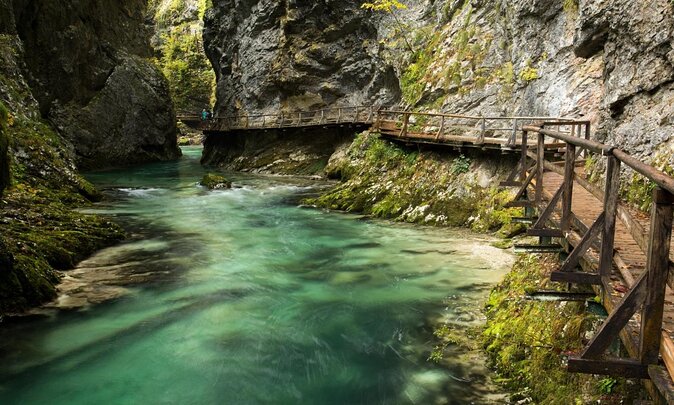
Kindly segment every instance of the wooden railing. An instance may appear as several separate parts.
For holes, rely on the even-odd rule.
[[[304,127],[341,124],[358,124],[365,125],[373,123],[376,115],[375,107],[357,106],[355,107],[338,107],[307,111],[280,112],[276,114],[241,114],[210,119],[208,131],[225,132],[234,130],[249,129],[299,128]]]
[[[528,233],[533,236],[566,238],[571,241],[573,233],[580,236],[571,252],[558,270],[552,273],[551,281],[593,285],[602,296],[605,307],[611,311],[609,316],[579,356],[570,358],[568,364],[569,371],[597,374],[607,374],[638,378],[649,378],[662,385],[662,375],[657,370],[658,359],[661,354],[670,376],[674,373],[674,345],[670,336],[663,332],[663,312],[672,310],[672,293],[667,287],[674,287],[673,268],[670,253],[674,196],[674,178],[630,155],[621,149],[551,128],[566,124],[556,122],[547,122],[523,127],[522,138],[536,137],[536,147],[531,147],[527,141],[522,142],[521,158],[517,170],[521,185],[516,200],[510,205],[538,207],[540,214]],[[637,220],[628,207],[620,204],[621,168],[622,164],[654,184],[650,224],[647,229]],[[621,228],[631,236],[646,259],[643,271],[636,278],[631,273],[637,269],[626,266],[621,255],[624,251],[615,249],[616,221],[622,223]],[[580,185],[602,203],[601,213],[590,226],[585,226],[573,210],[574,185]],[[576,168],[581,151],[595,156],[595,160],[601,161],[606,170],[603,190],[578,175]],[[566,143],[563,167],[547,160],[542,147],[547,137]],[[563,177],[562,186],[550,198],[547,204],[543,202],[545,170],[554,172]],[[620,333],[632,359],[605,358],[605,352]],[[575,271],[582,259],[592,249],[598,252],[598,263],[580,272]],[[629,289],[620,300],[616,298],[611,283],[614,276],[619,276]],[[635,314],[640,315],[640,324],[636,329],[628,324]],[[559,221],[552,221],[552,215],[558,205],[562,205]],[[529,188],[533,189],[533,199],[525,198]],[[529,160],[534,160],[530,168]],[[548,228],[551,223],[556,227]]]
[[[518,136],[524,126],[539,122],[556,122],[570,136],[581,136],[589,138],[590,130],[590,122],[561,117],[513,116],[476,116],[456,114],[430,113],[403,111],[386,111],[379,111],[373,127],[384,135],[405,138],[427,139],[440,142],[444,140],[468,142],[475,145],[492,144],[499,144],[506,147],[512,147],[522,140]]]

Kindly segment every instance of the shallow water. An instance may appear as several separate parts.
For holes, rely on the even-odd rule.
[[[449,368],[425,361],[434,343],[431,323],[441,320],[460,328],[481,321],[480,307],[489,287],[503,276],[511,259],[476,236],[460,231],[400,225],[297,207],[298,198],[326,185],[311,180],[231,174],[237,189],[209,192],[196,184],[204,172],[198,163],[200,148],[190,147],[180,162],[164,163],[90,175],[91,180],[105,189],[111,200],[93,210],[115,217],[129,229],[130,241],[102,252],[81,264],[64,282],[64,296],[39,315],[0,323],[0,403],[45,404],[324,404],[487,403],[499,397],[489,384],[482,358],[473,354],[448,359]]]

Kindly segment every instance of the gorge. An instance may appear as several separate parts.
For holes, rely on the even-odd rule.
[[[384,110],[439,112],[477,117],[567,117],[589,122],[591,139],[620,149],[670,176],[674,173],[674,7],[670,1],[536,0],[408,0],[382,13],[362,8],[362,1],[184,0],[62,1],[0,0],[0,304],[3,366],[0,396],[6,403],[78,403],[127,401],[294,403],[496,403],[524,401],[539,403],[616,403],[647,398],[633,379],[567,374],[563,367],[568,353],[583,349],[603,320],[586,309],[590,304],[520,301],[528,292],[559,287],[547,280],[553,265],[548,256],[514,256],[508,249],[523,238],[522,208],[506,206],[515,193],[498,186],[518,164],[518,151],[389,141],[373,128],[268,129],[256,132],[205,133],[204,148],[177,148],[177,135],[188,130],[175,116],[213,108],[215,124],[234,116],[273,115],[351,106]],[[623,165],[620,197],[626,207],[646,217],[654,184]],[[576,167],[598,188],[604,187],[605,158],[586,154]],[[211,171],[233,180],[233,189],[208,192],[196,183]],[[453,129],[433,127],[433,131],[473,136],[475,128],[463,122]],[[423,131],[431,121],[415,116],[399,130]],[[537,120],[513,120],[515,134]],[[486,363],[496,367],[500,384],[494,384]],[[81,389],[98,381],[108,389]],[[480,311],[485,301],[488,323]]]

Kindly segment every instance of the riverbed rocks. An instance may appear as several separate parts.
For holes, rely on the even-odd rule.
[[[200,183],[203,186],[211,190],[229,189],[232,187],[232,183],[223,176],[217,174],[209,173],[204,175]]]

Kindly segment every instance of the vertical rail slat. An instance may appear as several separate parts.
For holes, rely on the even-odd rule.
[[[646,283],[646,293],[641,320],[640,359],[642,364],[657,364],[659,355],[666,287],[669,268],[669,256],[671,240],[674,197],[671,193],[658,187],[653,192],[653,206],[651,212],[651,228],[646,269],[648,273]]]
[[[442,134],[444,130],[445,121],[445,117],[443,116],[441,116],[441,124],[439,129],[436,135],[436,141],[439,139]]]
[[[399,137],[405,137],[407,134],[408,127],[410,115],[409,113],[404,113],[403,116],[403,125],[399,134]]]
[[[575,145],[570,144],[566,144],[565,170],[564,173],[562,203],[562,211],[561,230],[566,233],[570,228],[572,210],[573,185],[575,178],[575,167],[576,149]]]
[[[538,134],[537,151],[537,164],[536,168],[537,172],[536,181],[535,197],[536,205],[539,206],[542,200],[543,188],[544,161],[544,135],[540,133]]]
[[[527,177],[527,163],[526,165],[528,150],[528,132],[523,130],[522,136],[521,155],[520,160],[521,164],[520,181],[524,182]]]
[[[605,286],[610,279],[612,268],[614,250],[615,228],[620,186],[619,184],[620,178],[620,161],[612,155],[608,155],[604,199],[604,207],[605,217],[604,228],[602,233],[600,257],[599,268],[599,273]]]

